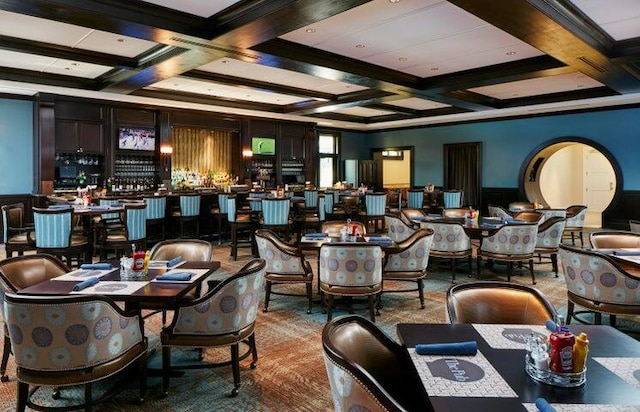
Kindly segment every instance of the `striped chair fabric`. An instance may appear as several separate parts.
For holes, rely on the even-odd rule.
[[[368,194],[365,197],[366,214],[370,216],[381,216],[385,215],[386,203],[387,197],[385,193]]]
[[[143,199],[146,205],[146,219],[149,220],[162,219],[165,217],[166,205],[166,196],[161,196],[153,197],[146,197]]]
[[[125,204],[125,211],[128,240],[131,241],[140,240],[146,238],[146,232],[147,206],[143,207],[136,205]]]
[[[318,199],[319,195],[317,190],[305,190],[304,192],[305,204],[305,208],[309,209],[312,208],[317,208],[318,206]]]
[[[287,225],[289,221],[289,213],[291,205],[291,201],[288,197],[283,199],[263,199],[263,221],[264,225]]]
[[[226,205],[226,211],[229,224],[230,223],[235,223],[237,218],[237,200],[236,196],[227,196]]]
[[[444,208],[461,208],[463,200],[462,191],[444,191],[443,196]]]
[[[326,200],[325,196],[320,196],[319,195],[317,207],[318,205],[318,218],[321,222],[326,220],[326,206],[325,204]]]
[[[232,194],[228,193],[219,193],[218,196],[219,213],[222,214],[227,214],[228,212],[228,203],[227,201]]]
[[[260,200],[249,200],[249,205],[252,212],[261,212],[262,210],[262,201]],[[256,198],[262,198],[264,197],[264,193],[254,193],[249,197]]]
[[[34,221],[36,237],[36,248],[66,248],[70,246],[73,217],[73,209],[70,207],[66,209],[60,209],[53,213],[40,213],[34,209]]]
[[[200,205],[201,195],[180,195],[180,206],[181,216],[184,217],[198,216],[200,213]]]
[[[336,192],[325,192],[324,201],[325,216],[333,214],[334,204],[334,193]]]
[[[119,199],[111,199],[99,198],[99,205],[102,206],[113,206],[121,204]],[[119,219],[120,217],[119,213],[105,213],[100,215],[101,219]]]
[[[423,206],[424,192],[423,190],[411,190],[408,192],[407,207],[407,208],[416,209],[422,209]]]

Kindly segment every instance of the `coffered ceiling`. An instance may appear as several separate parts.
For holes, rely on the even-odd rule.
[[[640,1],[636,0],[296,0],[4,0],[0,2],[0,93],[31,94],[42,92],[272,118],[314,122],[322,126],[359,130],[372,130],[571,110],[592,110],[605,106],[640,104]]]

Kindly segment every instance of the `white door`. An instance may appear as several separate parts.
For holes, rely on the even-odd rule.
[[[616,185],[616,180],[614,171],[611,165],[604,155],[598,151],[590,147],[585,147],[583,151],[584,193],[585,204],[588,208],[587,218],[584,226],[601,227],[601,214],[610,203],[614,196]]]

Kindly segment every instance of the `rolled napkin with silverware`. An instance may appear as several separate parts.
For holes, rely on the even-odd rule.
[[[379,237],[371,236],[373,237],[368,237],[367,241],[371,243],[382,244],[386,244],[390,245],[392,242],[392,240],[390,238],[386,237]]]
[[[75,285],[72,289],[74,291],[80,291],[96,284],[100,281],[98,277],[91,277]]]
[[[167,267],[171,267],[175,266],[183,260],[182,256],[178,256],[172,259],[167,262]]]
[[[640,249],[636,248],[630,248],[628,249],[621,249],[615,250],[613,251],[613,255],[622,256],[640,256]]]
[[[308,233],[303,235],[307,238],[325,238],[329,235],[326,233]]]
[[[113,269],[113,266],[109,263],[85,263],[80,266],[81,269],[96,270],[108,270]]]
[[[468,356],[476,355],[477,351],[477,341],[466,341],[464,342],[443,343],[423,344],[416,344],[415,349],[416,353],[423,355],[435,355]]]
[[[546,399],[542,398],[537,398],[535,402],[535,404],[539,412],[557,412],[557,411]]]
[[[192,274],[190,273],[183,272],[179,273],[169,273],[157,276],[154,278],[158,281],[187,281],[191,280],[191,278]]]

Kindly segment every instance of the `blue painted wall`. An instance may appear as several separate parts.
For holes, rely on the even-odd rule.
[[[414,185],[443,184],[443,159],[442,148],[444,143],[483,142],[483,187],[504,188],[517,188],[520,168],[528,156],[540,145],[550,140],[566,136],[575,136],[595,141],[608,149],[618,162],[622,170],[625,190],[640,190],[640,109],[635,108],[586,113],[549,116],[534,118],[483,122],[467,124],[437,126],[406,130],[383,131],[372,133],[342,132],[342,158],[370,159],[370,148],[401,146],[415,146]]]
[[[27,194],[32,193],[33,175],[33,103],[29,101],[5,99],[0,99],[0,195],[11,194]]]

